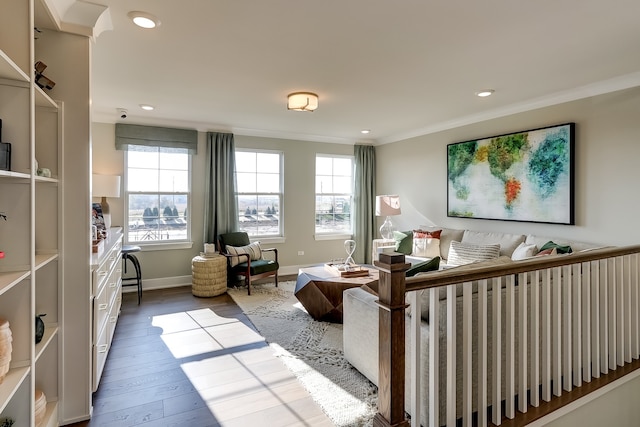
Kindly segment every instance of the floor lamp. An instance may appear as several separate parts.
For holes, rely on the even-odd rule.
[[[393,240],[393,233],[395,229],[393,225],[390,217],[398,215],[401,213],[400,204],[400,200],[398,195],[381,195],[376,197],[376,216],[384,216],[386,217],[384,222],[380,228],[380,232],[382,237],[387,240]]]

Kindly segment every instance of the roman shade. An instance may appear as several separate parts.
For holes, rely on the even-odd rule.
[[[197,154],[197,131],[190,129],[180,129],[138,125],[125,124],[117,123],[115,130],[115,145],[117,150],[127,150],[129,146],[147,146],[185,149],[188,153],[193,155]]]

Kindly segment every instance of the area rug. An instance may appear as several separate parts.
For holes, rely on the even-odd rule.
[[[230,288],[228,292],[288,369],[294,373],[301,383],[336,426],[354,427],[371,426],[373,417],[377,410],[377,387],[350,365],[343,356],[342,325],[313,320],[294,296],[295,281],[280,282],[277,289],[272,283],[261,285],[252,285],[252,295],[248,297],[246,287]]]

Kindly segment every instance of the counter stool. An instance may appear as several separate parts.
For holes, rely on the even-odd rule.
[[[138,305],[141,303],[142,291],[141,268],[137,257],[132,253],[141,251],[140,246],[128,245],[123,245],[121,250],[124,267],[123,271],[122,284],[123,287],[128,286],[137,286],[138,301]],[[135,270],[135,276],[125,277],[127,270],[127,261],[131,261]]]

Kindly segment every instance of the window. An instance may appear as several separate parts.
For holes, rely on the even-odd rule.
[[[125,174],[126,218],[128,225],[125,238],[127,242],[139,244],[156,244],[186,242],[190,242],[190,156],[186,149],[129,145],[125,155]]]
[[[281,211],[283,190],[282,177],[282,162],[283,154],[279,152],[247,150],[236,150],[235,156],[236,160],[236,177],[237,189],[236,193],[239,217],[239,229],[248,233],[250,237],[278,237],[283,235],[282,228],[282,218]]]
[[[334,235],[352,234],[352,221],[351,212],[353,192],[353,157],[343,156],[316,155],[316,183],[315,230],[316,234]]]

